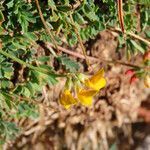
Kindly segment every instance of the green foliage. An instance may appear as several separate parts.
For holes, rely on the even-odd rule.
[[[76,72],[79,68],[79,64],[69,58],[65,56],[62,56],[57,59],[61,62],[61,64],[65,66],[66,70],[69,70],[71,72]]]
[[[28,31],[29,23],[35,23],[35,17],[32,15],[34,15],[31,10],[32,6],[28,4],[23,0],[13,0],[9,1],[6,5],[7,5],[8,15],[8,19],[9,19],[7,23],[6,22],[6,27],[13,30],[16,29],[16,26],[19,22],[19,27],[21,27],[21,31],[24,33]]]
[[[57,0],[39,1],[40,5],[46,24],[54,38],[53,40],[48,34],[41,20],[35,1],[28,2],[27,0],[7,0],[3,1],[0,1],[0,130],[0,137],[4,140],[10,138],[18,132],[17,126],[13,123],[6,121],[13,118],[20,117],[25,117],[34,118],[38,117],[37,106],[32,105],[34,100],[42,93],[43,85],[52,86],[58,82],[57,78],[62,76],[56,73],[57,68],[51,63],[54,56],[59,64],[64,67],[66,72],[75,73],[79,70],[79,64],[68,57],[63,55],[56,56],[54,49],[42,49],[40,43],[44,43],[49,42],[60,47],[66,38],[66,45],[73,47],[78,43],[78,38],[77,34],[81,37],[83,43],[90,39],[94,39],[99,32],[111,27],[119,27],[117,12],[116,5],[117,7],[116,1],[112,0],[84,0],[79,2],[79,4],[74,0]],[[150,32],[147,30],[150,24],[149,9],[149,0],[139,1],[134,0],[130,1],[125,1],[123,8],[124,10],[124,15],[125,29],[129,32],[133,32],[137,34],[144,33],[146,37],[150,38]],[[119,43],[118,48],[126,46],[128,54],[133,55],[140,53],[145,53],[146,45],[128,36],[124,39],[121,33],[118,38]],[[140,6],[140,26],[141,30],[137,33],[137,17],[135,12],[137,2]],[[30,104],[26,102],[30,98]],[[72,23],[71,16],[72,16],[74,24]],[[79,31],[76,33],[75,28]],[[55,43],[52,43],[54,39],[55,41]]]
[[[3,139],[14,139],[16,134],[20,131],[19,130],[16,125],[12,122],[8,122],[6,121],[0,120],[0,127],[1,131],[0,129],[0,134]],[[0,140],[0,144],[3,144],[4,141],[2,140]]]
[[[134,0],[140,4],[145,5],[146,5],[150,6],[150,1],[148,0]]]
[[[131,1],[127,1],[124,5],[123,10],[124,8],[124,16],[125,28],[127,31],[128,32],[132,32],[140,35],[140,34],[144,32],[148,39],[150,22],[149,7],[150,5],[148,5],[145,7],[146,4],[148,4],[146,0],[144,1],[139,1],[133,0]],[[122,47],[126,46],[126,49],[127,55],[130,59],[132,55],[136,55],[139,53],[145,53],[147,48],[147,45],[144,45],[146,44],[138,40],[133,39],[132,40],[130,36],[125,37],[127,38],[126,39],[125,41],[122,36],[121,34],[119,37],[119,43],[118,48],[122,48]],[[140,13],[140,20],[138,20],[138,14],[136,13]],[[137,30],[138,28],[139,32]]]
[[[17,113],[15,114],[17,118],[18,117],[28,117],[32,119],[37,119],[39,116],[37,111],[36,110],[36,106],[35,106],[31,104],[25,103],[27,102],[24,102],[20,103],[17,107]]]

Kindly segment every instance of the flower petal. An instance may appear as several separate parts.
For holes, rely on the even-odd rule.
[[[81,104],[87,106],[91,106],[93,101],[93,96],[98,92],[94,90],[89,89],[91,90],[81,89],[77,92],[77,94],[78,98]]]
[[[98,91],[102,88],[105,87],[106,83],[106,82],[105,78],[103,78],[99,79],[94,85],[90,80],[87,79],[85,82],[85,85],[93,89]]]
[[[69,90],[65,90],[63,94],[61,96],[59,101],[61,105],[63,105],[66,109],[70,108],[70,106],[77,103],[77,100],[74,98],[73,97],[70,92]]]
[[[103,68],[101,69],[89,79],[92,83],[96,83],[99,79],[103,78],[104,74],[104,69]]]
[[[84,82],[86,86],[98,91],[106,85],[106,81],[104,77],[103,78],[104,74],[104,70],[102,69],[100,70],[94,75],[90,78],[86,80],[84,81],[86,82]]]

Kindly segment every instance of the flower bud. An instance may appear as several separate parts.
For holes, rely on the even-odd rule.
[[[130,84],[135,83],[138,79],[136,75],[135,74],[131,77],[130,82]]]
[[[81,73],[79,73],[78,76],[79,80],[83,82],[84,82],[84,81],[88,76],[85,75]]]
[[[134,70],[132,69],[130,69],[126,71],[125,74],[127,75],[131,75],[131,77],[134,73]]]

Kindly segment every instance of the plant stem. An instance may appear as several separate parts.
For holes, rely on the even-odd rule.
[[[40,7],[39,2],[38,0],[35,0],[38,11],[42,22],[46,30],[46,31],[50,37],[52,41],[52,42],[54,45],[57,50],[58,48],[56,47],[58,47],[54,37],[47,25],[45,20],[43,16],[43,14]],[[53,50],[52,54],[56,57],[57,57],[57,55]]]
[[[86,62],[88,66],[89,68],[90,66],[89,61],[87,55],[86,54],[86,50],[82,42],[82,40],[79,34],[79,32],[76,26],[75,25],[74,21],[71,14],[70,13],[70,18],[73,26],[74,28],[74,30],[77,36],[79,44],[80,44],[82,51],[83,54],[85,58]]]
[[[74,52],[71,50],[64,48],[60,46],[58,46],[58,50],[59,50],[63,52],[76,57],[81,59],[85,59],[85,56],[79,53],[75,52]],[[87,56],[88,60],[97,62],[99,59],[94,57]],[[47,48],[50,48],[54,46],[52,44],[47,42],[46,44]]]
[[[125,31],[124,34],[125,34],[131,37],[143,42],[149,46],[150,48],[150,41],[147,40],[143,38],[138,35],[134,34],[135,33]],[[121,29],[117,28],[107,28],[110,30],[116,32],[122,32]]]
[[[21,96],[14,93],[9,92],[11,93],[9,93],[5,91],[1,91],[0,89],[0,93],[4,93],[5,95],[10,96],[10,97],[15,99],[15,101],[20,102],[20,100],[22,100],[32,104],[36,104],[34,105],[38,104],[42,104],[45,108],[53,108],[54,110],[54,107],[52,106],[48,106],[43,103],[42,103],[39,101],[37,101],[33,98],[34,99],[30,98]],[[19,99],[19,100],[18,101],[18,99]],[[12,100],[12,102],[13,102],[13,101]],[[15,106],[15,105],[14,104],[14,106]]]
[[[4,51],[0,49],[0,53],[8,58],[9,58],[15,61],[15,62],[19,62],[18,63],[25,66],[29,68],[40,72],[48,75],[53,75],[57,77],[64,76],[62,75],[58,75],[50,72],[43,68],[37,67],[25,62],[22,60]]]
[[[119,21],[122,32],[123,34],[124,32],[124,25],[123,12],[123,7],[122,0],[117,0],[118,14]]]
[[[98,62],[103,61],[109,63],[114,63],[115,65],[115,63],[126,66],[131,67],[139,68],[146,69],[146,70],[150,68],[143,67],[145,66],[140,66],[125,62],[124,62],[117,60],[107,60],[103,58],[99,58],[88,56],[87,55],[88,60]],[[62,47],[58,46],[58,48],[59,50],[64,52],[68,54],[76,57],[81,59],[85,59],[84,55],[80,54],[81,53],[74,52],[68,49],[66,49]],[[49,48],[53,46],[52,44],[48,43],[46,43],[46,46]]]

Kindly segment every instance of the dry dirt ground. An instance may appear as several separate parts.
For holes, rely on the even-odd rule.
[[[44,99],[43,104],[39,106],[40,110],[40,117],[36,120],[22,119],[17,123],[23,128],[20,134],[14,142],[9,142],[5,144],[4,149],[13,150],[104,150],[111,149],[128,150],[133,149],[142,150],[146,150],[150,149],[148,142],[150,143],[150,131],[149,124],[144,121],[143,118],[138,118],[138,110],[142,103],[143,107],[150,106],[150,96],[149,89],[145,88],[142,81],[137,82],[132,85],[129,84],[129,78],[124,73],[129,67],[118,64],[111,64],[101,61],[100,64],[92,64],[98,68],[103,66],[105,69],[105,75],[107,80],[107,84],[106,88],[102,89],[95,98],[92,108],[88,108],[77,105],[67,111],[58,104],[58,98],[65,82],[62,80],[54,87],[49,89],[45,88],[43,90]],[[117,34],[113,34],[107,30],[97,36],[96,40],[91,40],[85,43],[85,45],[89,55],[96,57],[100,59],[103,58],[107,59],[111,58],[125,61],[125,50],[123,49],[116,53],[117,41]],[[140,56],[136,56],[130,61],[135,63],[140,61]],[[86,71],[86,66],[81,68],[81,71]],[[82,64],[85,62],[80,59],[76,59]],[[80,48],[75,48],[78,53]]]

